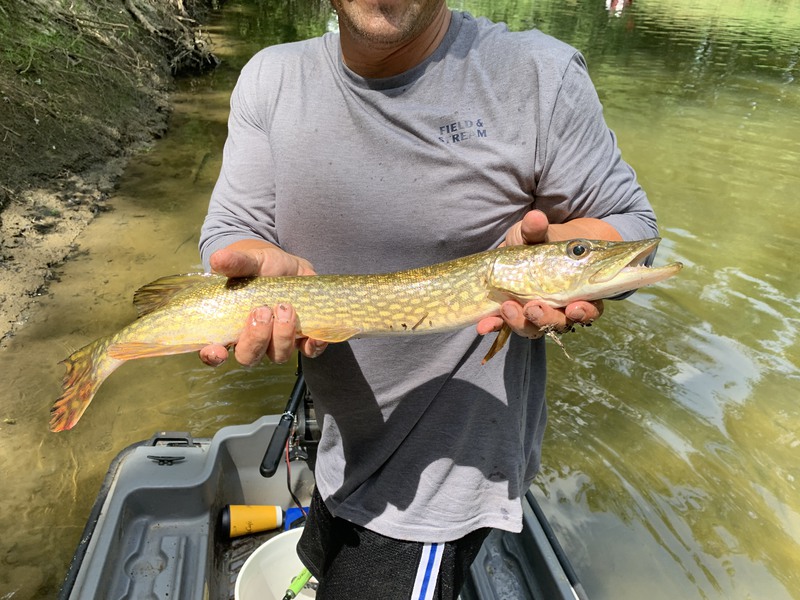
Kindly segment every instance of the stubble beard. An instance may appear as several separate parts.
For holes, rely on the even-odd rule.
[[[375,10],[367,12],[354,5],[349,5],[347,0],[331,0],[332,5],[338,16],[340,29],[346,29],[351,37],[369,47],[384,49],[399,46],[415,38],[430,25],[438,9],[438,4],[434,2],[424,2],[420,4],[414,4],[402,11],[391,10],[396,7],[385,6],[379,7]]]

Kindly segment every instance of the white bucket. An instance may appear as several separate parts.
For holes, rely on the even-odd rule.
[[[240,571],[235,584],[235,600],[282,600],[294,577],[303,570],[303,565],[296,553],[296,546],[302,532],[302,528],[297,528],[277,535],[260,546],[246,561]],[[312,599],[316,597],[315,590],[304,588],[297,594],[296,599]]]

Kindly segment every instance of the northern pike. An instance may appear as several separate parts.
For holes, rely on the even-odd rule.
[[[657,247],[660,238],[631,242],[576,240],[527,246],[507,246],[438,264],[386,274],[229,278],[212,274],[175,275],[161,278],[137,290],[133,299],[140,317],[113,335],[103,337],[78,350],[63,361],[67,369],[63,382],[63,392],[51,409],[50,431],[69,430],[77,423],[103,381],[124,362],[133,359],[194,352],[211,343],[230,345],[236,342],[251,310],[262,305],[292,304],[298,316],[297,335],[328,342],[341,342],[351,338],[434,333],[464,328],[488,316],[499,315],[502,302],[511,299],[524,303],[536,299],[556,308],[575,301],[607,298],[669,278],[683,268],[679,262],[653,269],[644,265],[645,258]],[[503,346],[510,331],[507,327],[501,331],[484,362]]]

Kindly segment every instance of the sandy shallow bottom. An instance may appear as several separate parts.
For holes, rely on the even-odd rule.
[[[47,188],[34,188],[21,193],[15,202],[9,205],[0,216],[0,347],[6,347],[9,339],[26,322],[28,309],[44,291],[48,283],[58,276],[55,269],[75,250],[81,234],[98,213],[108,210],[106,200],[122,173],[127,160],[121,158],[110,161],[90,172],[53,181]]]

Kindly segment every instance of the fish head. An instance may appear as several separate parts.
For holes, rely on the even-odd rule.
[[[644,263],[660,242],[660,237],[645,240],[625,242],[581,239],[527,246],[514,246],[501,249],[494,262],[487,282],[494,294],[515,299],[523,303],[533,300],[539,300],[553,307],[561,307],[578,300],[594,300],[608,298],[661,281],[677,273],[682,267],[682,263],[674,263],[661,267],[649,267]]]

